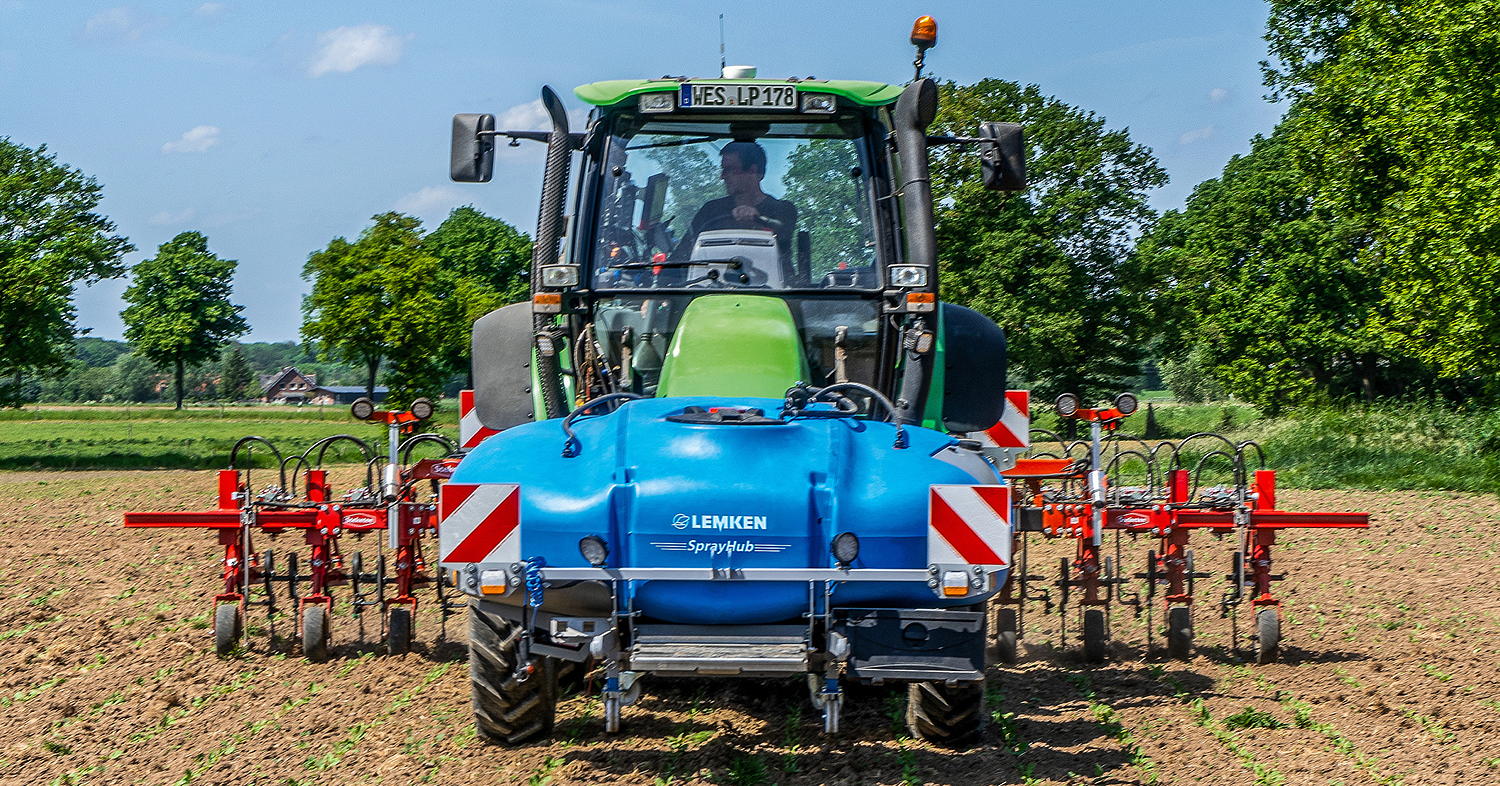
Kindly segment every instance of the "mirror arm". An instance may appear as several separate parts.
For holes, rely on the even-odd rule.
[[[551,132],[545,131],[494,130],[496,131],[481,131],[477,133],[477,137],[506,137],[512,139],[511,146],[515,146],[519,140],[525,140],[545,143],[549,142]],[[586,135],[580,132],[568,133],[570,147],[575,150],[582,150]]]

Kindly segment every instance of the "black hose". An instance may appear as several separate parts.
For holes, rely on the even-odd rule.
[[[578,417],[597,407],[616,401],[638,400],[645,397],[633,393],[625,392],[617,392],[603,395],[584,403],[564,417],[561,425],[566,437],[562,455],[565,459],[576,457],[581,453],[581,444],[572,429],[572,423]]]

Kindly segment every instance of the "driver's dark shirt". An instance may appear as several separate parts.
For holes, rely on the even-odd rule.
[[[777,199],[768,195],[755,206],[760,216],[770,220],[766,221],[755,218],[745,221],[736,220],[733,214],[735,203],[732,195],[706,202],[692,220],[683,248],[689,253],[697,237],[703,231],[719,229],[748,229],[771,230],[775,232],[780,253],[786,258],[790,254],[797,221],[797,209],[791,202]]]

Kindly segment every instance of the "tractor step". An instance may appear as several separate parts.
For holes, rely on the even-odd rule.
[[[639,625],[630,655],[630,669],[643,672],[714,675],[780,675],[806,672],[809,662],[805,628],[798,626],[725,626],[726,630],[709,633],[699,626],[664,626]]]

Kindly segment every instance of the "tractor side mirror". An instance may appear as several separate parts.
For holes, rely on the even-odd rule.
[[[983,184],[986,189],[1000,191],[1021,191],[1026,189],[1026,178],[1023,131],[1021,124],[1011,123],[988,122],[980,124],[979,135],[982,139],[993,140],[980,151]]]
[[[648,177],[642,196],[643,207],[640,225],[647,228],[653,227],[661,221],[663,216],[668,182],[668,175],[664,173],[657,173]]]
[[[489,182],[492,177],[494,158],[493,136],[488,134],[481,136],[481,132],[493,132],[495,128],[495,116],[491,114],[457,114],[453,116],[450,155],[450,176],[454,182]]]

